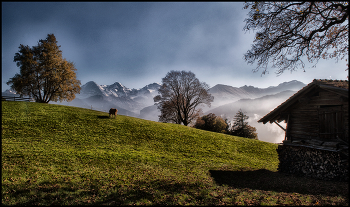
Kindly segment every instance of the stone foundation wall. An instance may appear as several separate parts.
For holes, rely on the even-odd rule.
[[[280,172],[287,173],[309,177],[318,179],[327,180],[348,181],[348,157],[338,152],[335,152],[322,150],[299,146],[279,145],[277,149],[278,154],[280,163],[278,169]]]

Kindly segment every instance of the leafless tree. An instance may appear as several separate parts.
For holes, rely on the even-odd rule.
[[[262,75],[267,72],[268,63],[272,63],[272,67],[278,68],[277,74],[279,75],[286,70],[294,71],[300,66],[304,69],[305,65],[301,58],[306,56],[309,62],[317,61],[313,66],[315,67],[319,59],[335,58],[337,60],[347,58],[348,54],[348,48],[349,6],[347,2],[330,2],[326,1],[318,2],[313,1],[311,2],[263,2],[258,1],[254,2],[247,2],[243,8],[250,9],[244,30],[246,31],[255,30],[257,31],[255,39],[251,49],[244,55],[246,61],[250,64],[257,62],[257,67],[252,71],[256,72],[262,68],[263,70]]]
[[[197,108],[202,104],[206,104],[210,107],[211,103],[215,98],[209,94],[209,86],[205,83],[200,81],[196,78],[194,73],[190,72],[182,71],[170,71],[162,80],[162,85],[159,91],[160,95],[156,96],[154,100],[157,104],[161,112],[160,119],[159,120],[163,122],[170,122],[180,124],[182,123],[186,126],[196,119],[200,111],[201,110]]]

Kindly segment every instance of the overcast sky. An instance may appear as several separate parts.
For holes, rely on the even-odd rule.
[[[244,20],[247,16],[248,10],[243,9],[243,2],[174,2],[167,3],[157,2],[135,2],[131,3],[113,2],[48,2],[2,2],[2,92],[10,87],[5,83],[20,70],[13,61],[14,56],[20,44],[32,46],[37,45],[39,39],[45,39],[49,33],[53,33],[61,47],[63,57],[70,61],[74,62],[77,69],[77,79],[81,81],[82,85],[90,81],[94,81],[98,84],[112,84],[117,81],[129,88],[141,88],[148,84],[156,82],[161,83],[161,79],[171,70],[180,70],[192,71],[200,81],[208,83],[210,87],[221,84],[237,87],[248,85],[264,88],[270,86],[275,86],[285,81],[298,80],[306,84],[310,83],[314,79],[346,79],[348,73],[345,61],[336,63],[335,60],[320,61],[315,69],[310,63],[306,65],[306,73],[301,69],[292,73],[288,71],[280,76],[276,76],[275,69],[269,69],[269,74],[261,76],[261,71],[253,74],[254,65],[248,65],[243,58],[245,52],[250,49],[255,34],[243,32]]]

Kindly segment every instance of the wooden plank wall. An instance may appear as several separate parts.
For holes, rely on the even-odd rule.
[[[343,139],[346,140],[347,143],[349,143],[349,109],[348,100],[344,100],[343,111],[344,111],[343,115],[344,123],[344,135]]]
[[[290,114],[288,128],[287,140],[312,139],[319,139],[319,110],[320,106],[333,105],[343,105],[344,117],[344,121],[345,135],[348,140],[348,137],[348,119],[348,101],[343,98],[339,95],[322,89],[318,89],[318,93],[310,97],[303,97],[309,100],[305,101],[304,99],[295,105],[291,111],[289,111]]]

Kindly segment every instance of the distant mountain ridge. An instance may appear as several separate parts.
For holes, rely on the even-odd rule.
[[[99,85],[93,81],[89,81],[81,87],[81,89],[80,94],[77,94],[77,97],[82,98],[91,97],[89,96],[98,95],[102,95],[107,97],[111,97],[115,98],[120,97],[128,97],[133,98],[137,96],[142,95],[148,96],[151,95],[160,88],[160,84],[156,83],[153,83],[146,86],[140,89],[130,89],[118,82],[116,82],[110,85]]]
[[[120,114],[154,120],[156,120],[159,112],[154,105],[153,97],[158,96],[158,91],[161,85],[158,83],[149,84],[142,88],[138,89],[131,89],[118,82],[116,82],[110,85],[100,85],[93,81],[90,81],[81,86],[80,94],[76,94],[76,98],[70,102],[53,102],[51,103],[96,109],[94,110],[106,111],[110,108],[118,108]],[[208,90],[214,97],[214,101],[211,108],[206,107],[202,108],[204,112],[211,110],[214,108],[237,101],[241,99],[253,99],[265,96],[279,93],[283,91],[297,91],[306,85],[299,81],[293,80],[293,81],[281,83],[277,86],[271,86],[267,88],[260,88],[252,86],[233,87],[228,85],[218,84]],[[6,90],[2,95],[15,95],[16,93],[10,90]],[[151,112],[154,115],[150,115]]]
[[[80,99],[89,104],[96,107],[96,109],[105,111],[110,108],[120,108],[121,110],[118,109],[121,114],[127,115],[131,115],[137,117],[141,109],[150,105],[154,104],[153,97],[157,95],[160,84],[154,83],[148,85],[140,89],[131,89],[123,85],[119,82],[116,82],[110,85],[99,85],[93,81],[89,81],[81,87],[80,94],[76,94],[76,99]],[[124,111],[126,113],[121,113]]]
[[[267,95],[276,94],[280,92],[289,90],[293,91],[297,91],[307,85],[299,81],[294,80],[289,82],[284,82],[276,86],[271,86],[267,88],[259,88],[252,86],[248,86],[246,85],[238,88],[226,85],[218,84],[210,89],[210,93],[215,97],[213,107],[215,107],[232,102],[242,99],[251,98],[249,99],[258,98]]]

